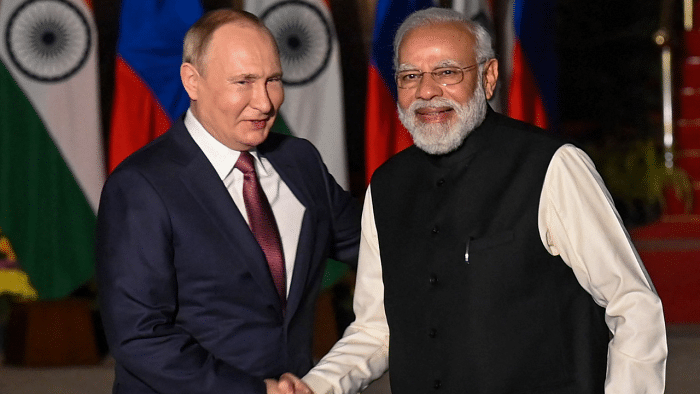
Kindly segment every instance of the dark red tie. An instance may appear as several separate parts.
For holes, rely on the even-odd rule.
[[[244,174],[243,193],[244,201],[248,218],[252,232],[264,253],[276,288],[284,308],[286,304],[286,272],[284,258],[282,251],[280,234],[270,205],[260,185],[255,169],[253,156],[248,151],[242,151],[235,167]]]

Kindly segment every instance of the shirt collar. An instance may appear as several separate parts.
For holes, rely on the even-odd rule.
[[[185,116],[184,123],[189,133],[211,163],[219,176],[223,180],[232,170],[240,155],[240,151],[230,149],[211,135],[196,118],[189,108]],[[249,151],[253,156],[257,163],[256,167],[259,172],[263,172],[259,176],[268,174],[267,162],[263,160],[256,148]]]

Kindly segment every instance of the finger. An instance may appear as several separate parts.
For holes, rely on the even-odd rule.
[[[283,377],[282,376],[278,382],[278,386],[277,387],[281,393],[286,394],[295,394],[294,382],[289,380],[289,379]]]
[[[280,378],[281,381],[289,382],[293,384],[294,388],[294,394],[313,394],[310,388],[299,378],[293,374],[289,373],[284,373]]]

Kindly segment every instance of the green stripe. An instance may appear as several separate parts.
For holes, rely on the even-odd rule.
[[[332,286],[345,275],[348,270],[348,266],[345,264],[328,258],[323,277],[322,286],[324,289]],[[285,122],[281,113],[279,113],[271,129],[271,131],[281,134],[289,135],[293,135],[293,134]]]
[[[283,118],[282,114],[278,111],[278,115],[273,124],[271,131],[274,132],[281,134],[288,135],[293,135],[293,134],[287,125]]]
[[[0,61],[0,226],[12,244],[20,264],[27,274],[42,299],[51,299],[65,296],[90,279],[94,269],[94,238],[96,218],[85,197],[49,135],[44,125],[4,65]]]

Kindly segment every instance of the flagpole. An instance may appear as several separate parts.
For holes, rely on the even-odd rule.
[[[661,49],[661,63],[662,103],[663,135],[664,157],[664,163],[667,170],[672,171],[674,164],[674,156],[673,152],[674,142],[673,115],[672,52],[670,38],[672,30],[672,21],[671,17],[673,8],[673,0],[665,0],[662,2],[661,17],[661,25],[653,37],[656,43]]]

